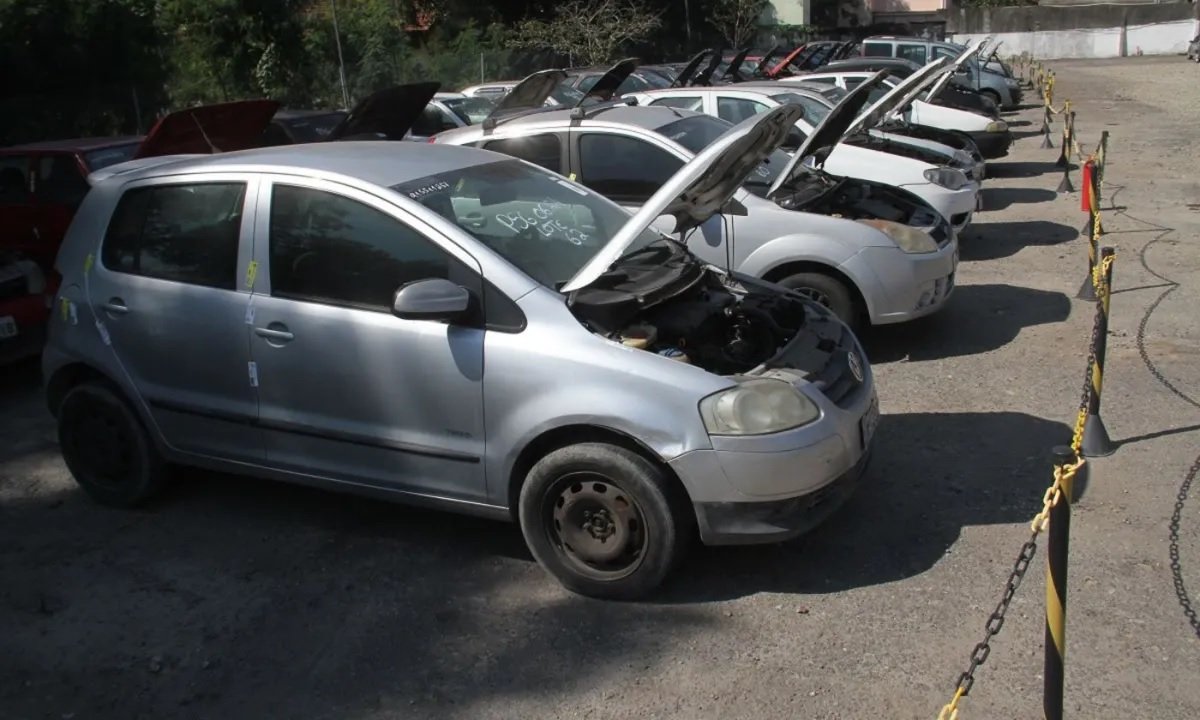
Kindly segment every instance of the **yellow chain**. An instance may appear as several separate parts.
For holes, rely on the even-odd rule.
[[[1103,258],[1102,262],[1096,264],[1093,269],[1093,286],[1098,293],[1107,294],[1110,289],[1104,281],[1103,281],[1115,258],[1115,254]],[[1094,237],[1099,238],[1098,233],[1094,233]]]
[[[1080,456],[1084,432],[1088,414],[1088,407],[1085,405],[1079,409],[1074,426],[1071,447],[1076,456]]]
[[[1049,517],[1050,511],[1061,499],[1064,486],[1072,480],[1078,471],[1085,463],[1084,458],[1078,457],[1076,462],[1070,465],[1057,465],[1054,470],[1054,482],[1046,491],[1043,498],[1043,508],[1034,518],[1031,524],[1031,530],[1035,535],[1045,530],[1049,523]]]
[[[958,704],[963,696],[963,690],[960,686],[956,691],[950,702],[944,706],[938,716],[938,720],[957,720],[958,716]]]

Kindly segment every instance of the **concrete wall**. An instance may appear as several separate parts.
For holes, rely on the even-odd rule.
[[[1004,43],[1001,54],[1009,55],[1027,52],[1039,58],[1099,58],[1143,54],[1177,54],[1185,52],[1189,41],[1200,32],[1200,22],[1196,21],[1197,6],[1188,2],[1132,5],[1040,6],[993,8],[956,8],[947,12],[947,34],[953,41],[966,43],[991,34]]]
[[[913,12],[936,12],[946,9],[946,0],[868,0],[868,6],[872,13],[878,13],[893,14]]]
[[[769,0],[767,9],[765,7],[760,23],[766,25],[810,25],[810,6],[808,0]]]

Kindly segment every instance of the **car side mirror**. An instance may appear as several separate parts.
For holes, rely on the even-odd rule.
[[[455,320],[467,313],[471,304],[471,296],[469,291],[461,286],[442,278],[430,278],[407,283],[399,288],[394,294],[392,312],[399,318],[413,320],[423,320],[447,322]]]

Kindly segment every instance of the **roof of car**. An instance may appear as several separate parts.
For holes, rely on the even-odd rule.
[[[142,136],[109,136],[106,137],[78,138],[42,141],[0,148],[0,152],[49,151],[86,152],[131,143],[137,143],[142,140]]]
[[[344,142],[324,142],[288,145],[201,156],[182,156],[148,167],[134,167],[129,173],[119,173],[120,166],[110,167],[111,174],[120,174],[125,181],[189,173],[250,171],[310,174],[317,172],[347,176],[385,187],[435,174],[507,158],[501,155],[475,148],[399,141],[348,141]]]

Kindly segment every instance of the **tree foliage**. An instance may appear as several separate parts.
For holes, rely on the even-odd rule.
[[[570,57],[575,64],[593,65],[610,61],[624,45],[645,40],[661,23],[660,14],[649,10],[637,0],[569,0],[557,8],[550,19],[532,19],[524,21],[517,27],[516,36],[518,45],[536,49],[550,49]]]
[[[742,48],[753,43],[758,31],[759,19],[768,5],[768,0],[713,0],[709,7],[708,20],[722,35],[731,48]]]

